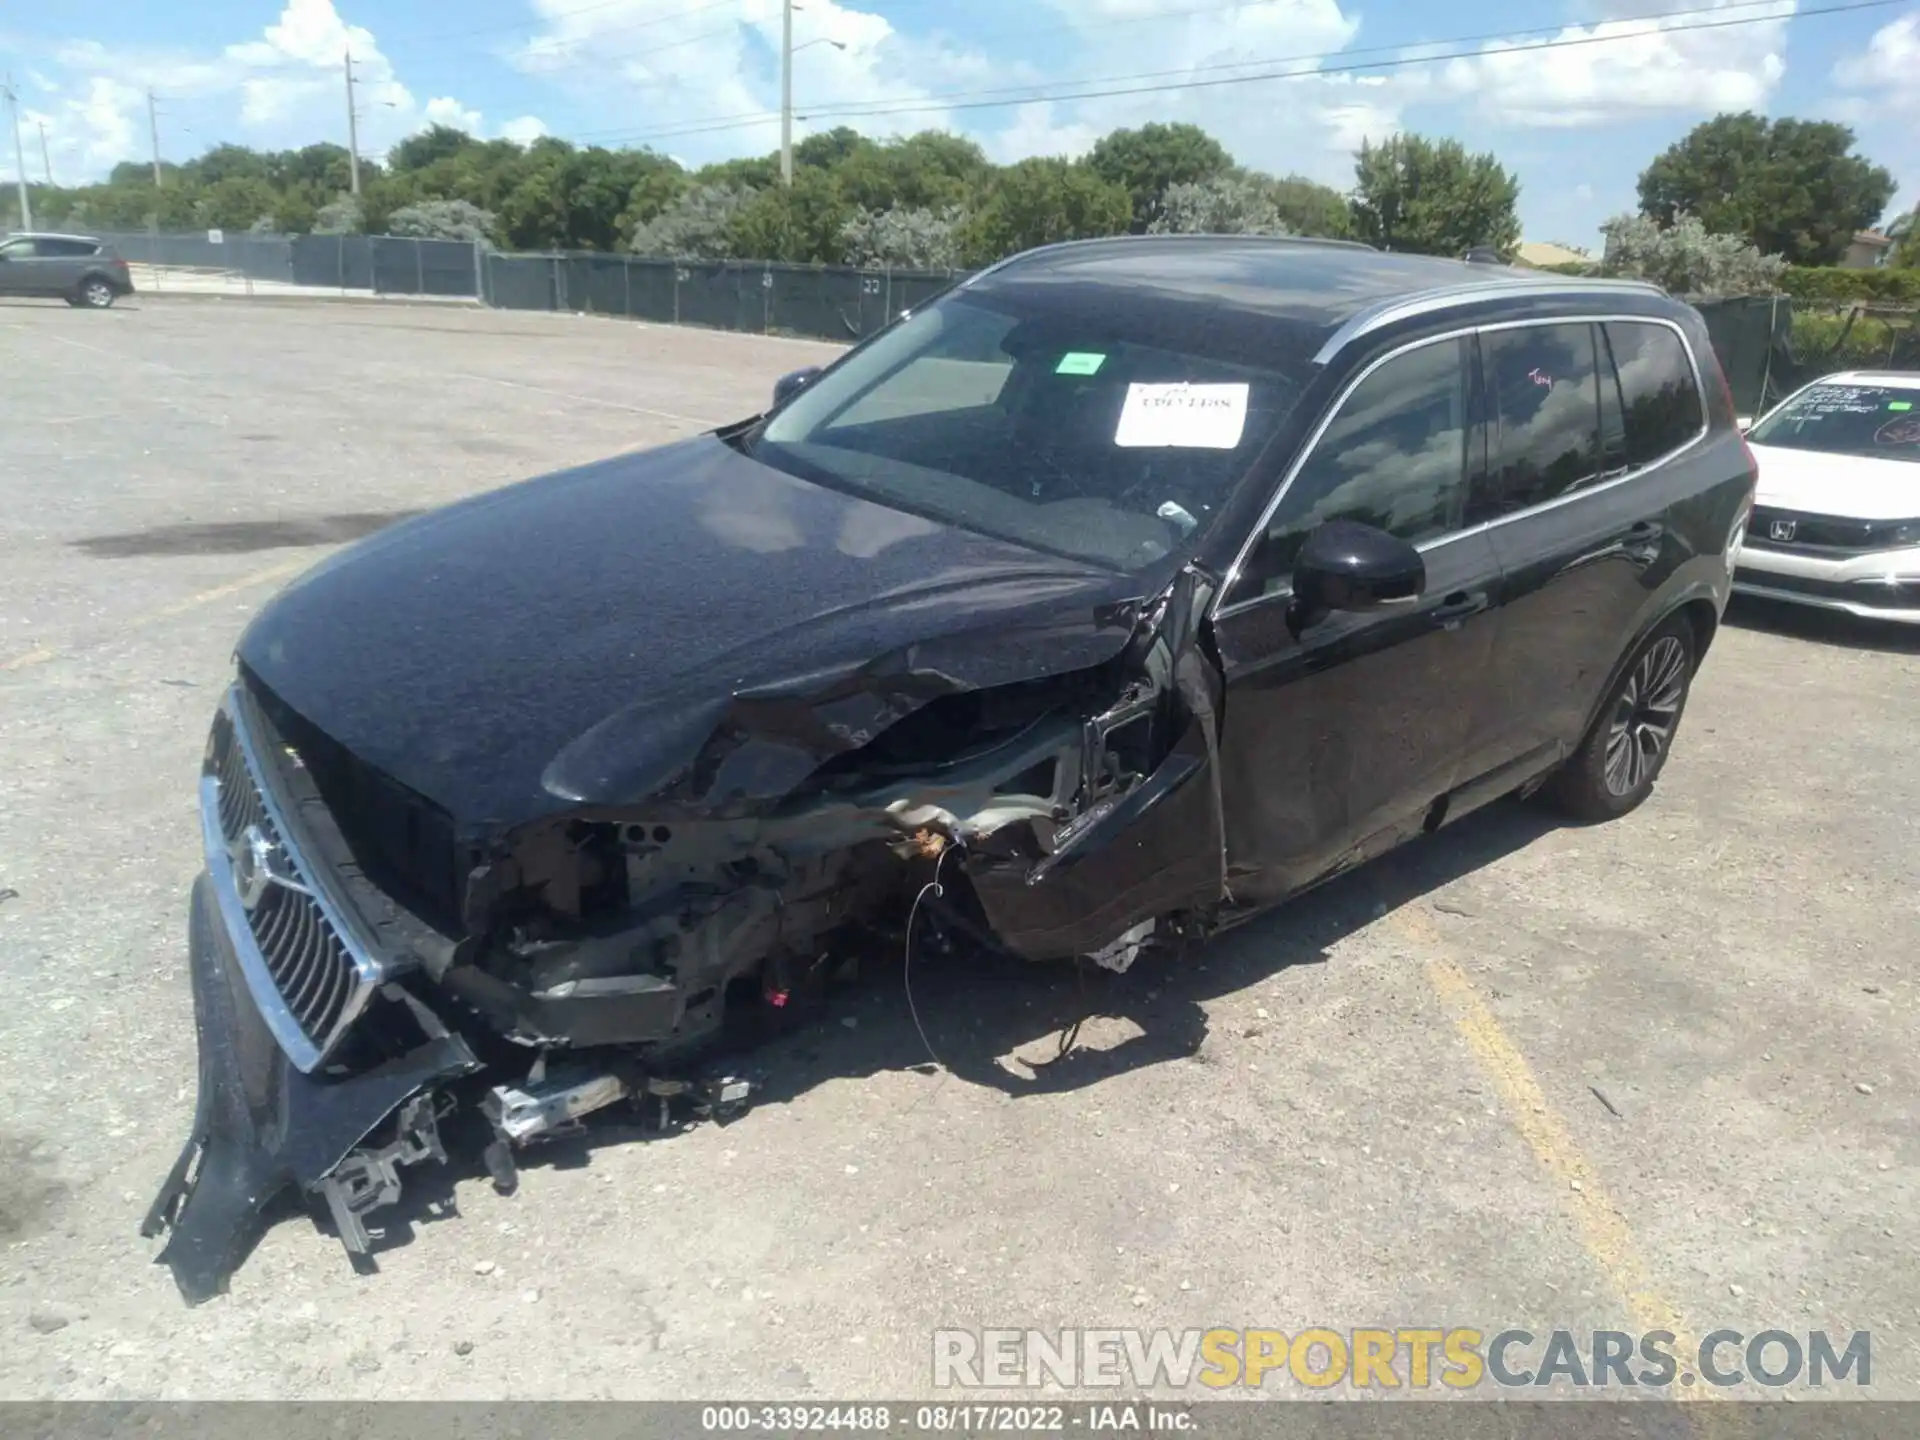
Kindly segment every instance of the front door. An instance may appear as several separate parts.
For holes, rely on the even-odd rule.
[[[1254,550],[1259,562],[1226,595],[1214,623],[1227,683],[1220,746],[1230,891],[1237,902],[1266,904],[1381,850],[1419,829],[1436,800],[1450,790],[1473,743],[1491,664],[1502,575],[1486,534],[1465,528],[1471,451],[1475,450],[1473,349],[1468,339],[1423,342],[1379,361],[1343,398],[1286,487]],[[1428,571],[1424,591],[1414,602],[1371,612],[1331,614],[1294,631],[1289,616],[1291,558],[1311,528],[1334,518],[1364,521],[1421,547]]]

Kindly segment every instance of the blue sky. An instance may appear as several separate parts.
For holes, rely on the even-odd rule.
[[[1243,163],[1347,186],[1355,145],[1405,127],[1493,151],[1521,177],[1525,236],[1594,246],[1599,222],[1632,205],[1637,171],[1691,125],[1723,108],[1839,118],[1857,126],[1864,152],[1893,170],[1903,186],[1896,210],[1920,203],[1920,0],[1826,14],[1808,13],[1860,0],[1510,0],[1252,0],[799,0],[795,90],[800,132],[846,122],[875,135],[938,126],[974,135],[996,159],[1082,151],[1106,129],[1153,120],[1191,119],[1218,135]],[[21,98],[30,174],[40,175],[40,126],[57,180],[97,179],[116,159],[148,157],[146,90],[156,91],[163,155],[181,160],[221,140],[271,147],[345,137],[343,52],[355,55],[363,148],[374,154],[434,119],[520,140],[544,133],[603,144],[646,143],[691,163],[770,150],[777,140],[779,0],[228,0],[70,0],[15,8],[0,23],[0,66],[11,71]],[[1050,100],[1064,91],[1170,86],[1149,92]],[[1265,70],[1292,71],[1292,78],[1192,86]]]

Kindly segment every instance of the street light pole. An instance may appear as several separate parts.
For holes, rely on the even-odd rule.
[[[793,72],[793,0],[783,0],[782,29],[782,82],[780,174],[782,186],[791,186],[793,174],[792,140],[793,112],[792,78]]]
[[[358,197],[361,193],[361,185],[357,136],[357,109],[355,101],[352,57],[349,49],[345,53],[345,76],[349,145],[350,171],[350,188],[353,196]]]
[[[19,114],[18,99],[9,74],[2,88],[10,107],[16,163],[17,190],[21,217],[21,230],[32,231],[33,225],[29,192],[19,128]]]
[[[157,121],[157,110],[154,92],[150,87],[147,93],[149,116],[153,176],[156,190],[161,188],[163,182]]]
[[[44,122],[38,122],[38,129],[43,161],[44,176],[46,184],[50,187],[54,185],[53,172],[51,166],[46,130]]]

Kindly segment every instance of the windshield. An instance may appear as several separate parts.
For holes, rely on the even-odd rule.
[[[1908,388],[1854,384],[1822,384],[1811,387],[1782,406],[1749,434],[1751,444],[1875,458],[1920,462],[1920,386]]]
[[[1194,309],[1190,324],[1170,327],[1165,313],[1131,324],[1125,295],[1115,293],[1108,304],[1050,316],[1007,297],[960,293],[947,297],[890,329],[798,395],[744,442],[748,452],[769,465],[909,511],[1041,549],[1121,570],[1138,570],[1164,558],[1209,522],[1293,405],[1301,387],[1289,375],[1228,359],[1207,344],[1205,313]]]

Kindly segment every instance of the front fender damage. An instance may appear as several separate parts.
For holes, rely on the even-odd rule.
[[[222,1290],[267,1199],[290,1184],[324,1202],[357,1261],[371,1250],[365,1217],[398,1197],[401,1167],[440,1157],[438,1111],[473,1093],[495,1136],[485,1158],[499,1189],[512,1190],[518,1153],[618,1101],[725,1118],[747,1098],[737,1075],[682,1078],[742,1020],[789,1014],[864,951],[899,944],[925,881],[945,874],[940,907],[960,932],[1035,961],[1084,955],[1123,970],[1160,923],[1203,931],[1226,898],[1218,751],[1222,689],[1205,624],[1213,579],[1189,566],[1156,596],[1115,608],[1038,646],[1039,630],[1009,652],[967,635],[725,702],[693,724],[649,722],[655,746],[597,726],[550,767],[547,787],[574,800],[569,809],[475,845],[453,936],[422,947],[386,999],[414,1039],[358,1047],[344,1074],[301,1075],[279,1054],[232,964],[200,881],[191,924],[202,1081],[192,1138],[149,1216],[145,1234],[172,1231],[162,1255],[191,1301]]]

